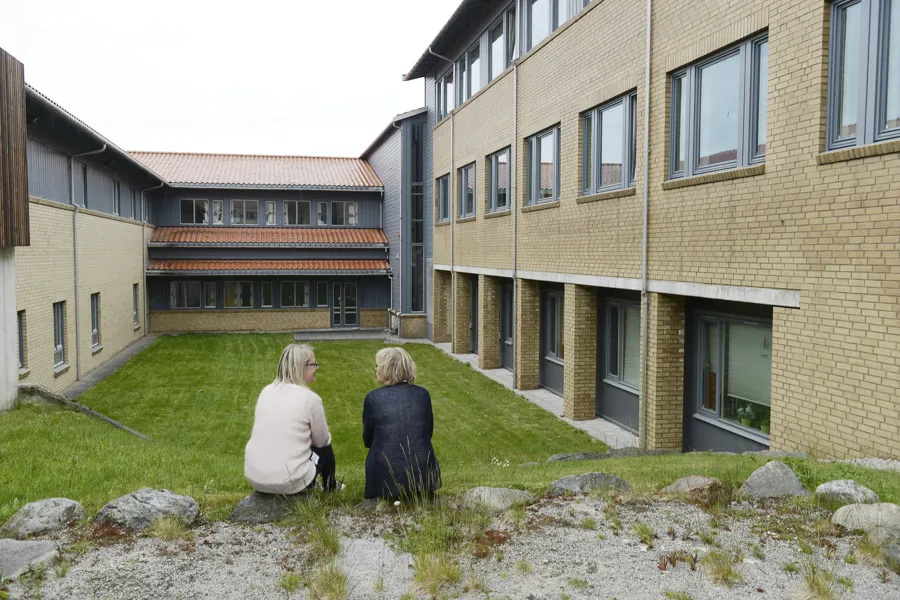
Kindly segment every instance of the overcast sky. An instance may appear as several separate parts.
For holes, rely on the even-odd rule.
[[[358,156],[395,115],[424,105],[424,80],[403,83],[400,77],[410,69],[458,5],[460,0],[399,0],[369,1],[255,0],[229,3],[222,0],[0,0],[0,46],[25,64],[26,81],[124,149],[343,156]]]

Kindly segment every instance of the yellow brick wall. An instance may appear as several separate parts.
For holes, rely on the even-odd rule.
[[[434,314],[434,322],[433,341],[436,343],[447,343],[451,341],[452,335],[451,324],[452,320],[451,316],[452,312],[452,275],[449,271],[435,270],[433,280]]]
[[[649,293],[647,356],[647,385],[646,418],[647,446],[652,449],[682,450],[684,376],[685,358],[684,346],[685,312],[684,297]],[[642,314],[641,327],[644,321]]]
[[[499,361],[500,345],[500,279],[479,274],[478,279],[478,366],[482,369],[495,369],[500,367]]]
[[[450,119],[446,118],[433,130],[433,173],[435,180],[433,201],[434,205],[434,217],[436,222],[439,215],[437,201],[438,187],[436,183],[437,179],[449,174],[451,182],[454,177],[450,172],[450,150],[451,128]],[[433,258],[435,264],[451,264],[450,250],[451,246],[451,227],[449,223],[436,224],[433,231]],[[451,199],[451,217],[455,218],[453,211],[452,196]]]
[[[427,338],[427,315],[413,315],[405,314],[400,317],[400,326],[399,337],[406,339],[423,339]]]
[[[220,310],[176,310],[154,311],[150,313],[151,331],[155,333],[196,332],[269,332],[311,329],[328,329],[330,325],[330,311],[326,309],[286,309],[246,310],[222,309]]]
[[[386,328],[388,324],[388,313],[387,309],[360,309],[360,326],[366,328]]]
[[[455,272],[453,276],[454,294],[453,300],[454,308],[452,347],[454,353],[470,353],[471,333],[471,283],[472,275]]]
[[[565,288],[564,315],[564,344],[565,348],[564,375],[564,413],[566,417],[576,420],[594,419],[596,407],[597,331],[597,294],[594,288],[579,285],[567,284]]]
[[[517,389],[526,390],[539,388],[540,350],[539,342],[540,328],[540,284],[530,280],[516,279],[515,326],[514,342],[515,346],[515,357],[514,364],[516,385]]]

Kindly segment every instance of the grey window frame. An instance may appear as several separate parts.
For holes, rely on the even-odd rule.
[[[169,290],[170,300],[169,305],[170,309],[198,309],[204,306],[204,297],[203,295],[204,289],[199,280],[174,280],[170,282]],[[189,306],[187,300],[189,296],[188,291],[188,286],[194,284],[198,285],[198,294],[199,302],[197,306]],[[172,294],[173,286],[177,286],[182,286],[182,294],[185,300],[185,306],[177,306],[172,300]]]
[[[436,94],[438,110],[438,116],[439,120],[445,118],[455,109],[456,92],[454,67],[453,65],[439,76],[436,82]],[[454,87],[452,92],[448,92],[447,83],[448,78],[453,79]]]
[[[272,308],[274,305],[274,291],[273,282],[269,281],[262,281],[260,289],[260,306],[263,308]],[[268,286],[269,304],[266,303],[266,287]]]
[[[725,48],[705,58],[670,73],[668,78],[671,91],[669,111],[670,131],[668,169],[669,179],[680,179],[713,172],[731,170],[765,163],[765,154],[755,154],[757,109],[754,90],[758,89],[754,83],[759,81],[759,67],[756,48],[768,40],[768,30]],[[739,56],[740,71],[739,84],[737,155],[735,160],[707,166],[699,166],[700,137],[699,124],[701,107],[699,102],[701,70],[734,56]],[[674,126],[678,121],[678,103],[674,101],[674,91],[675,81],[683,77],[682,93],[686,92],[685,165],[684,170],[675,170],[676,148],[678,144],[678,128]]]
[[[259,200],[255,199],[230,199],[229,215],[230,225],[233,226],[259,226]],[[247,223],[246,213],[247,214],[246,208],[248,203],[255,203],[256,207],[256,223]],[[233,217],[235,209],[238,205],[237,202],[240,205],[242,214],[241,219],[242,223],[235,223]]]
[[[328,226],[329,218],[329,201],[317,201],[317,207],[316,211],[317,217],[317,226],[321,226],[324,227]],[[322,210],[324,207],[324,218],[323,220]]]
[[[21,310],[17,312],[17,332],[18,350],[17,354],[18,358],[18,369],[21,370],[25,369],[27,364],[26,355],[25,337],[26,327],[26,310]]]
[[[590,2],[590,0],[549,0],[548,4],[549,14],[547,17],[549,25],[547,35],[540,40],[534,41],[531,37],[533,17],[532,8],[533,0],[524,0],[525,16],[525,35],[527,42],[527,46],[526,51],[530,51],[535,46],[548,37],[560,27],[572,19],[584,9]],[[566,12],[565,19],[559,20],[559,6],[566,6]]]
[[[181,198],[179,205],[179,221],[181,225],[206,225],[210,219],[209,202],[207,199]],[[191,222],[184,222],[182,219],[182,207],[185,202],[190,202],[191,204],[193,218]],[[197,203],[205,203],[206,218],[202,223],[196,221],[197,209]]]
[[[59,367],[65,364],[66,356],[65,346],[66,328],[66,301],[53,303],[53,317],[54,345],[53,349],[54,367]]]
[[[121,215],[121,183],[117,180],[113,180],[113,213],[116,217]]]
[[[555,339],[552,340],[548,330],[546,340],[547,344],[546,353],[546,357],[558,362],[563,363],[565,359],[565,351],[561,356],[559,350],[565,346],[564,330],[565,320],[564,310],[565,304],[565,294],[563,290],[551,290],[546,293],[547,305],[547,312],[550,313],[551,298],[555,300],[556,304],[556,310],[555,321],[556,319]],[[555,349],[552,347],[555,342]],[[548,313],[548,320],[550,316]]]
[[[511,5],[508,5],[486,30],[484,35],[487,49],[488,67],[486,80],[488,84],[495,79],[505,71],[511,65],[514,58],[516,31],[515,13],[517,9],[516,2]],[[502,50],[504,54],[502,63],[504,67],[497,73],[493,73],[493,47],[491,41],[491,33],[499,26],[503,28],[502,39]],[[513,43],[511,47],[510,43],[511,39]]]
[[[139,283],[134,283],[132,287],[133,313],[133,326],[138,327],[140,323],[139,306]]]
[[[559,201],[560,175],[560,126],[557,124],[536,134],[526,138],[526,204],[530,206],[555,202]],[[549,135],[555,135],[555,150],[553,176],[553,195],[547,199],[539,198],[540,192],[541,162],[539,149],[540,145],[540,140]]]
[[[605,348],[604,380],[609,380],[619,386],[624,387],[637,393],[638,387],[626,382],[623,376],[625,361],[625,316],[627,308],[637,308],[640,314],[641,307],[639,302],[616,299],[605,299],[605,328],[603,341]],[[617,359],[618,373],[612,374],[610,366],[610,358],[613,352],[611,334],[613,325],[612,320],[612,311],[614,307],[618,311],[615,325],[617,333],[617,346],[615,350]],[[636,341],[640,344],[640,340]]]
[[[82,181],[83,191],[82,206],[85,208],[89,208],[88,199],[89,194],[88,193],[89,189],[88,178],[88,169],[87,165],[82,165]]]
[[[827,130],[826,150],[830,151],[873,144],[884,141],[900,138],[900,127],[889,129],[881,128],[887,107],[888,61],[889,46],[887,42],[890,4],[888,0],[840,0],[831,3],[830,12],[828,75]],[[837,136],[840,120],[838,115],[840,86],[840,40],[843,34],[838,17],[839,12],[855,4],[861,5],[860,58],[859,71],[861,83],[857,99],[857,130],[855,136],[841,140]],[[899,4],[895,9],[900,10]]]
[[[441,223],[450,221],[450,191],[449,174],[437,178],[435,188],[437,191],[437,212],[438,218],[437,222]]]
[[[267,200],[264,202],[265,208],[265,226],[278,226],[277,217],[277,201],[271,200]],[[270,213],[273,219],[271,223],[269,221],[269,217]],[[270,211],[270,206],[271,208],[271,214]]]
[[[329,306],[328,297],[328,282],[324,281],[319,281],[316,285],[316,307],[323,307],[327,308]],[[324,294],[321,292],[324,285]]]
[[[477,178],[476,163],[471,163],[458,169],[458,215],[460,219],[472,217],[476,216],[477,198]],[[468,173],[471,169],[473,180],[473,197],[472,201],[471,212],[467,211],[464,200],[464,196],[467,189]]]
[[[587,195],[620,189],[635,187],[636,139],[636,121],[635,117],[637,92],[633,90],[582,113],[581,124],[583,131],[588,127],[586,122],[590,117],[591,137],[592,144],[588,147],[586,136],[582,135],[582,192]],[[601,174],[602,121],[600,117],[601,113],[619,105],[623,107],[623,119],[622,144],[623,158],[621,182],[604,186],[600,180]],[[591,181],[587,181],[586,164],[591,164]]]
[[[91,325],[91,338],[92,348],[98,348],[100,345],[100,293],[95,293],[90,295]]]
[[[284,226],[312,226],[312,215],[311,202],[307,200],[285,200],[283,203],[283,222]],[[305,204],[307,208],[308,217],[308,222],[304,224],[300,222],[300,205]],[[288,216],[288,206],[293,204],[295,209],[295,213],[297,217],[297,223],[290,223]]]
[[[279,303],[282,308],[310,308],[311,302],[311,292],[309,280],[285,280],[280,282],[279,291]],[[293,294],[295,299],[294,304],[288,305],[284,304],[284,296],[283,292],[285,285],[291,285],[293,289]],[[305,294],[306,300],[305,304],[296,304],[299,299],[298,290],[302,284],[305,288]]]
[[[338,201],[331,201],[331,226],[340,227],[359,227],[359,202],[356,200],[340,200]],[[348,205],[355,205],[356,209],[354,214],[355,222],[353,223],[348,223]],[[344,223],[335,225],[334,220],[337,214],[336,205],[340,205],[340,210]]]
[[[252,281],[240,280],[227,280],[224,282],[223,293],[223,306],[227,309],[239,310],[241,309],[246,310],[255,308],[256,301],[255,288]],[[242,286],[246,285],[250,285],[250,306],[233,306],[231,307],[227,306],[228,292],[228,284],[233,284]]]
[[[211,199],[210,223],[215,226],[224,225],[225,215],[225,205],[224,200],[220,199]],[[215,216],[216,210],[216,204],[219,208],[219,214],[220,218],[217,222]]]
[[[511,206],[509,190],[510,175],[509,171],[511,148],[507,147],[488,156],[488,213],[502,212],[509,211]],[[506,203],[502,206],[498,206],[499,192],[498,184],[499,178],[498,174],[499,170],[499,156],[506,154],[506,168],[507,172],[506,183]]]
[[[518,14],[518,2],[515,2],[504,10],[504,20],[506,24],[505,32],[506,34],[506,67],[508,68],[516,58],[515,54],[518,48],[519,34],[519,23],[517,18]]]
[[[217,308],[217,286],[216,282],[204,282],[201,291],[202,294],[201,303],[202,308],[207,309],[213,309]],[[213,303],[209,304],[207,301],[207,292],[211,287],[212,293]]]
[[[130,203],[131,217],[134,221],[139,219],[137,213],[136,190],[133,188],[129,188],[130,196]]]

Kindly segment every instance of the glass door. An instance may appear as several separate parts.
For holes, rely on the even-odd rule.
[[[343,298],[343,308],[344,312],[343,319],[344,326],[358,326],[357,285],[355,282],[343,283],[344,300]]]
[[[356,282],[333,283],[332,327],[353,327],[358,326],[358,294]]]

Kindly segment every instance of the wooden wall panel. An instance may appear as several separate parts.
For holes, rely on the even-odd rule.
[[[24,65],[0,48],[0,247],[26,246],[30,243],[27,175],[26,118],[26,100],[24,70]]]

